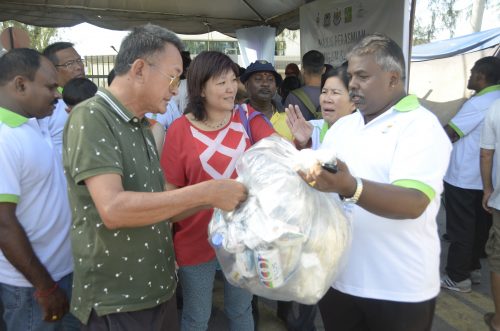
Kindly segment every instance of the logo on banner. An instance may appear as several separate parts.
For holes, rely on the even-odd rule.
[[[334,25],[336,25],[340,24],[342,18],[340,17],[342,16],[341,13],[342,13],[340,9],[335,9],[333,16],[333,21]]]
[[[325,28],[330,26],[331,24],[331,14],[329,13],[325,13],[324,16],[323,25]]]
[[[349,7],[344,8],[344,21],[345,23],[349,23],[352,22],[352,8],[351,6]]]

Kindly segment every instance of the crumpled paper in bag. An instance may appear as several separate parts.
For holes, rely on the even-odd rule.
[[[229,282],[253,293],[270,299],[287,301],[291,300],[306,304],[315,304],[323,297],[343,265],[343,258],[349,246],[351,235],[349,222],[343,210],[342,204],[334,194],[317,191],[301,179],[296,170],[310,168],[316,161],[327,162],[335,158],[334,152],[305,150],[299,152],[286,140],[276,137],[270,137],[260,141],[245,152],[237,164],[238,180],[244,183],[249,191],[249,198],[238,208],[231,212],[224,212],[216,209],[209,225],[209,242],[214,248],[225,275]]]

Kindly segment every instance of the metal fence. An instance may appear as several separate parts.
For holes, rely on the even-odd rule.
[[[87,78],[91,79],[97,86],[102,87],[107,87],[107,77],[109,72],[114,68],[114,64],[116,55],[95,55],[93,56],[85,56],[84,60],[85,62],[85,70]],[[297,63],[300,67],[300,57],[296,56],[275,56],[275,68],[280,74],[284,75],[284,70],[287,64],[291,62]]]
[[[97,86],[102,87],[107,87],[107,77],[110,71],[114,68],[114,64],[116,55],[97,55],[95,56],[85,56],[85,70],[87,78],[93,81]]]

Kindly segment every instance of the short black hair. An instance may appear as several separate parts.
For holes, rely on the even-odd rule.
[[[40,68],[42,55],[38,51],[27,48],[17,48],[9,51],[0,57],[0,85],[2,86],[13,79],[16,76],[22,76],[27,78],[28,80],[33,81],[38,70]]]
[[[347,91],[348,89],[349,83],[349,79],[347,71],[348,65],[348,61],[344,61],[340,66],[335,68],[335,67],[327,71],[322,75],[320,88],[323,88],[327,79],[331,77],[339,77],[339,78],[343,83]]]
[[[185,79],[187,74],[187,69],[188,69],[191,62],[192,61],[191,56],[189,51],[183,50],[185,51],[181,51],[181,56],[183,63],[183,71],[180,77],[181,79]]]
[[[304,72],[307,72],[312,74],[319,75],[323,73],[324,66],[325,62],[325,59],[324,55],[320,52],[316,50],[311,50],[304,54],[302,58],[302,64]]]
[[[110,86],[116,75],[115,72],[114,67],[113,70],[112,68],[108,74],[107,78],[107,82],[108,86]]]
[[[294,75],[290,75],[284,79],[279,87],[279,93],[282,98],[282,103],[283,105],[287,97],[290,92],[301,87],[301,83],[298,77]]]
[[[473,70],[484,75],[485,79],[488,84],[496,84],[500,83],[500,58],[493,56],[487,56],[476,61],[473,67]]]
[[[50,60],[54,65],[58,65],[59,64],[59,60],[56,55],[58,51],[70,48],[73,48],[74,44],[70,42],[56,42],[52,44],[51,44],[44,49],[42,53],[42,54]]]
[[[74,106],[81,102],[94,96],[97,91],[97,85],[87,78],[79,77],[70,80],[64,87],[62,95],[64,103],[69,106]]]

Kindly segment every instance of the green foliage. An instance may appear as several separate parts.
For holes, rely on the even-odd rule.
[[[425,22],[420,18],[417,17],[414,24],[413,37],[413,45],[428,43],[435,39],[437,34],[442,31],[449,31],[449,38],[453,38],[459,11],[454,9],[454,7],[456,0],[428,0],[428,11],[431,13],[430,22]]]
[[[29,25],[15,21],[7,21],[3,22],[0,22],[0,31],[2,31],[6,28],[11,27],[17,27],[23,29],[28,32],[31,42],[31,47],[41,52],[47,46],[58,38],[58,32],[56,28],[51,28],[41,27]]]

